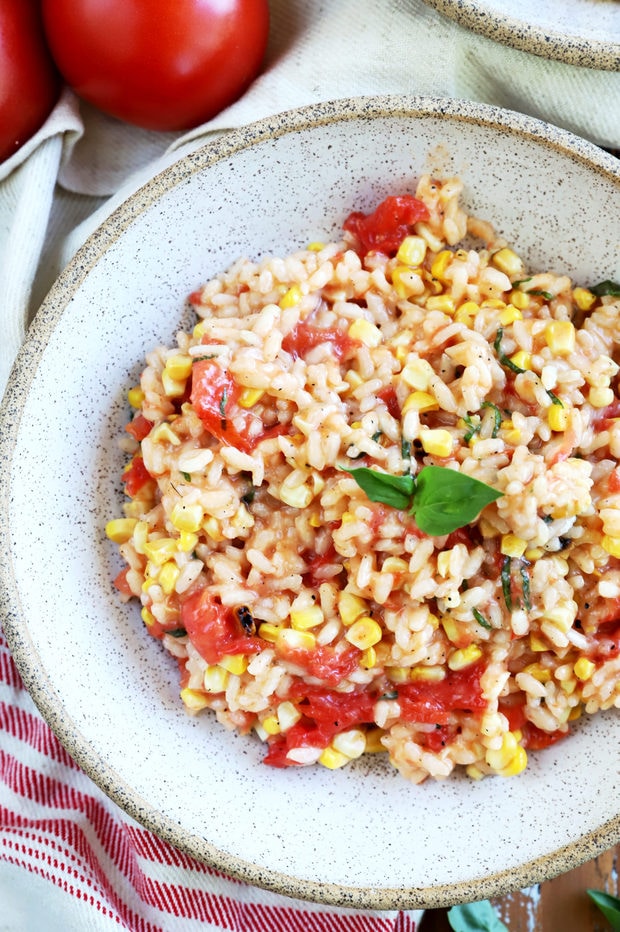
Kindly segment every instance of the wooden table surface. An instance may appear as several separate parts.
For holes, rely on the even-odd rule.
[[[620,897],[620,844],[618,846],[568,873],[540,885],[493,900],[493,905],[510,932],[610,932],[612,927],[586,894],[586,888],[598,889]],[[429,910],[425,915],[417,932],[450,932],[445,910]]]

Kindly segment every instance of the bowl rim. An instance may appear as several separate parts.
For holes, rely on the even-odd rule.
[[[58,277],[36,315],[15,361],[0,409],[0,550],[5,558],[0,564],[0,606],[5,637],[25,686],[43,718],[84,773],[129,816],[184,853],[246,883],[280,894],[329,905],[381,910],[434,908],[493,897],[546,880],[577,866],[620,842],[620,812],[606,823],[552,853],[483,878],[428,887],[366,888],[319,882],[282,873],[223,852],[200,836],[188,837],[175,822],[153,808],[129,787],[102,757],[92,751],[85,736],[70,719],[50,679],[42,668],[24,616],[13,568],[10,542],[9,509],[12,455],[18,439],[23,411],[46,345],[64,313],[64,309],[97,262],[126,229],[163,194],[199,172],[246,149],[280,136],[332,122],[401,117],[408,119],[441,118],[478,124],[484,127],[531,138],[544,149],[549,147],[581,162],[616,183],[620,194],[620,162],[597,146],[551,124],[509,110],[464,100],[401,95],[345,98],[314,104],[264,118],[205,143],[166,165],[121,202],[83,244]]]
[[[620,71],[620,42],[569,35],[534,23],[528,23],[504,12],[490,12],[486,0],[424,0],[429,6],[471,31],[504,45],[547,59],[552,59],[569,64],[597,70]]]

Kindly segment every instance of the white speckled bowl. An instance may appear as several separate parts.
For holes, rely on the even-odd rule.
[[[241,254],[286,253],[307,242],[335,235],[350,209],[368,209],[387,193],[412,187],[419,173],[459,174],[466,182],[466,200],[480,216],[493,220],[535,265],[566,270],[582,283],[620,275],[620,165],[609,155],[567,133],[519,115],[457,101],[387,98],[340,101],[276,116],[229,135],[182,159],[138,191],[90,238],[59,279],[39,313],[13,371],[2,411],[0,513],[2,549],[1,592],[5,631],[24,681],[45,718],[90,777],[132,816],[185,851],[234,876],[282,893],[336,904],[378,908],[437,906],[499,894],[561,873],[620,840],[619,757],[620,717],[609,712],[579,726],[571,739],[533,757],[528,771],[518,779],[409,784],[377,756],[332,773],[322,768],[281,771],[262,766],[259,741],[228,734],[209,717],[187,718],[178,699],[177,669],[144,630],[137,605],[121,606],[110,581],[121,566],[103,531],[106,520],[119,513],[122,458],[115,445],[126,418],[124,394],[139,374],[145,349],[170,340],[186,315],[185,295]]]
[[[425,0],[428,4],[463,26],[498,42],[549,59],[555,59],[573,65],[600,70],[620,71],[620,3],[616,0],[522,0],[512,0],[511,4],[503,0]]]

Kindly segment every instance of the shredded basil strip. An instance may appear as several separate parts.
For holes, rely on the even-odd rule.
[[[520,571],[522,586],[524,608],[528,611],[532,609],[530,590],[530,578],[528,569],[525,564],[521,564]]]
[[[226,408],[228,397],[228,392],[227,388],[224,388],[220,399],[219,406],[219,410],[221,418],[225,420],[226,412]]]
[[[473,436],[480,432],[481,424],[474,424],[470,416],[467,413],[463,418],[463,420],[469,429],[465,434],[463,439],[465,443],[469,443]]]
[[[458,471],[444,467],[430,465],[422,468],[416,477],[409,475],[395,476],[365,467],[350,469],[339,467],[352,476],[371,501],[379,502],[403,510],[407,510],[414,516],[419,529],[430,536],[441,536],[446,535],[472,522],[486,505],[501,497],[503,493],[492,488],[484,483]]]
[[[491,435],[492,439],[496,438],[501,427],[502,419],[502,414],[499,408],[494,404],[490,402],[486,401],[481,404],[481,408],[487,408],[493,410],[494,414],[494,425],[493,430]]]
[[[186,482],[190,482],[191,481],[191,477],[190,473],[186,472],[182,472],[181,474]]]
[[[371,438],[374,442],[378,442],[378,441],[381,437],[383,433],[380,429],[373,434]]]
[[[505,355],[501,347],[501,343],[503,336],[503,328],[498,328],[493,345],[498,357],[500,364],[517,374],[525,372],[525,370],[517,365]]]
[[[477,608],[473,608],[472,612],[475,619],[480,625],[486,629],[491,630],[492,626],[490,623],[482,614]]]
[[[504,599],[508,610],[512,612],[513,606],[511,591],[511,559],[509,556],[505,556],[501,568],[501,582]]]
[[[213,359],[217,357],[217,354],[210,354],[208,355],[198,356],[193,358],[192,362],[194,363],[198,361],[202,361],[209,360]]]
[[[171,630],[165,632],[165,633],[175,638],[179,638],[183,637],[187,635],[187,631],[183,628],[178,628]]]
[[[531,275],[529,278],[521,279],[522,280],[517,280],[511,283],[513,288],[519,287],[521,285],[525,284],[533,279],[532,278]]]
[[[398,693],[395,689],[390,691],[386,692],[380,696],[380,700],[393,700],[398,698]]]
[[[548,395],[551,400],[553,404],[559,406],[563,408],[564,405],[560,398],[556,395],[550,390],[546,390]]]
[[[590,288],[589,289],[592,293],[598,297],[607,296],[613,296],[617,297],[620,296],[620,285],[610,280],[605,280]]]
[[[546,291],[539,289],[531,289],[526,292],[527,294],[536,296],[540,296],[544,298],[549,301],[553,300],[556,296]]]

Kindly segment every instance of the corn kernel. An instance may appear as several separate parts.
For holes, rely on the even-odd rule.
[[[581,718],[582,714],[582,708],[578,705],[571,708],[568,719],[570,721],[575,721]]]
[[[247,657],[243,654],[231,654],[229,655],[224,655],[219,662],[219,666],[229,673],[235,675],[240,676],[246,671],[248,662]]]
[[[264,394],[264,390],[258,389],[245,388],[241,393],[238,400],[239,406],[246,409],[253,407],[261,398]]]
[[[171,379],[185,382],[192,372],[192,357],[182,354],[177,354],[168,358],[165,363],[165,370]]]
[[[458,649],[452,652],[448,658],[448,666],[452,671],[460,670],[476,662],[482,655],[481,649],[476,644],[471,644],[467,647]]]
[[[308,243],[307,247],[306,247],[308,251],[316,252],[320,252],[325,247],[325,243],[319,241],[315,241]]]
[[[180,569],[174,561],[168,561],[162,566],[158,576],[158,582],[162,589],[165,595],[170,595],[174,591],[177,580],[180,574]]]
[[[357,388],[364,383],[359,374],[353,370],[349,369],[346,374],[345,377],[346,382],[350,385],[351,389]]]
[[[322,608],[318,605],[311,605],[306,608],[290,611],[290,618],[291,627],[296,630],[303,631],[317,626],[323,623],[325,619]]]
[[[161,380],[165,395],[171,398],[180,397],[185,393],[186,387],[186,380],[177,380],[172,378],[166,368],[164,369],[161,375]]]
[[[170,514],[170,520],[173,526],[179,531],[195,533],[199,530],[202,524],[204,516],[202,507],[199,503],[187,504],[181,500],[175,504]]]
[[[420,436],[420,440],[424,451],[428,454],[444,458],[451,455],[453,448],[453,438],[449,431],[441,428],[429,429],[422,432]]]
[[[448,615],[444,615],[441,619],[441,624],[446,636],[451,643],[455,644],[459,642],[461,638],[460,632],[457,623]]]
[[[147,627],[148,628],[152,627],[155,623],[156,619],[147,607],[143,607],[141,610],[141,616],[142,620]]]
[[[297,707],[291,702],[287,700],[280,703],[277,708],[277,719],[281,731],[285,731],[294,726],[301,718],[301,713]]]
[[[177,548],[176,540],[169,538],[162,538],[153,540],[144,543],[144,552],[148,559],[157,566],[161,566],[167,561],[174,558]]]
[[[609,387],[600,386],[602,387],[591,387],[588,396],[588,400],[591,406],[598,409],[604,408],[610,405],[614,402],[615,398],[613,390]]]
[[[210,516],[205,519],[202,526],[210,538],[216,542],[221,542],[224,538],[217,518]]]
[[[507,326],[515,322],[523,319],[522,311],[513,305],[510,305],[500,312],[499,319],[501,326]]]
[[[409,562],[399,557],[389,556],[384,561],[381,568],[381,572],[384,573],[398,574],[407,572],[409,567]]]
[[[530,298],[527,293],[516,289],[511,292],[510,299],[511,304],[521,311],[526,309],[530,303]]]
[[[180,697],[184,705],[189,711],[196,712],[203,710],[208,706],[208,698],[202,693],[196,690],[188,688],[185,688],[180,691]]]
[[[283,628],[278,631],[276,642],[279,646],[294,649],[311,650],[316,647],[316,637],[310,631],[300,631],[288,628]],[[263,627],[262,624],[259,630],[259,634]]]
[[[545,332],[545,339],[550,349],[557,355],[568,355],[573,352],[575,348],[576,338],[575,328],[571,321],[563,321],[552,320],[546,325]]]
[[[206,323],[204,320],[200,320],[193,328],[192,335],[196,340],[200,340],[205,335],[206,327]]]
[[[365,669],[373,669],[377,664],[377,653],[374,647],[371,646],[364,651],[360,659],[360,665]]]
[[[175,446],[180,445],[181,441],[179,437],[174,433],[167,422],[162,422],[151,431],[150,438],[153,442],[168,442]]]
[[[506,767],[511,763],[517,752],[519,746],[515,734],[509,731],[502,736],[502,742],[501,747],[487,749],[485,755],[486,762],[494,771],[499,771]]]
[[[568,409],[565,405],[561,407],[555,404],[552,404],[547,411],[547,419],[550,429],[555,432],[564,432],[568,427],[570,420],[570,413]]]
[[[203,681],[204,689],[209,693],[217,694],[225,691],[227,687],[229,679],[229,673],[220,665],[209,665],[205,670],[203,676]]]
[[[502,310],[506,308],[506,303],[502,300],[498,298],[487,298],[482,301],[480,306],[483,308],[491,308],[497,310]]]
[[[431,273],[434,278],[445,282],[445,273],[448,266],[451,262],[453,258],[453,253],[449,250],[442,250],[437,255],[433,261],[431,267]]]
[[[585,657],[581,657],[575,662],[573,669],[575,675],[579,680],[584,681],[588,680],[592,675],[597,667],[592,661]]]
[[[517,776],[525,770],[527,766],[527,754],[524,748],[520,745],[519,745],[515,754],[510,763],[505,767],[498,771],[498,774],[503,777]]]
[[[425,259],[427,248],[426,240],[419,236],[410,235],[405,237],[401,243],[396,255],[397,260],[405,265],[412,266],[420,266]]]
[[[281,486],[279,496],[283,503],[295,508],[302,509],[306,508],[311,502],[314,497],[312,490],[305,483],[291,487],[284,481]]]
[[[393,287],[398,297],[402,299],[408,298],[415,294],[420,294],[425,289],[418,273],[408,266],[404,265],[399,265],[392,270],[391,277]]]
[[[544,551],[540,548],[531,548],[526,550],[524,556],[529,562],[533,562],[540,559],[544,556]]]
[[[364,753],[366,745],[366,740],[364,732],[359,729],[349,729],[351,730],[341,732],[334,736],[332,740],[332,747],[337,751],[343,754],[350,759],[354,759],[358,758]]]
[[[401,379],[412,389],[424,392],[428,390],[430,379],[434,374],[432,367],[426,360],[418,359],[413,359],[404,366],[400,374]]]
[[[511,278],[521,278],[524,273],[524,266],[520,257],[511,249],[507,247],[503,247],[493,254],[491,258],[492,264]]]
[[[483,779],[484,774],[476,765],[470,764],[465,769],[466,774],[469,778],[477,781]]]
[[[376,727],[367,729],[365,736],[365,753],[381,753],[387,751],[381,740],[386,733],[383,729]]]
[[[462,323],[469,326],[480,310],[480,306],[474,301],[466,301],[458,307],[454,316],[455,321],[458,323]]]
[[[564,633],[568,632],[572,626],[574,619],[574,613],[565,605],[559,604],[553,608],[546,610],[543,616],[543,620],[551,624],[560,631]]]
[[[379,643],[382,638],[382,628],[376,621],[369,616],[363,616],[354,622],[347,630],[344,637],[354,646],[363,651]]]
[[[312,514],[309,519],[309,523],[311,527],[317,528],[321,526],[321,517],[317,514]]]
[[[348,334],[350,338],[358,341],[370,348],[374,348],[380,345],[383,339],[383,335],[378,327],[363,318],[358,318],[348,327]]]
[[[338,602],[338,609],[343,625],[349,626],[367,612],[368,608],[366,601],[362,598],[350,592],[344,591],[339,593]]]
[[[530,649],[534,652],[544,652],[548,650],[548,644],[545,640],[538,636],[532,633],[530,636]]]
[[[435,397],[427,392],[419,391],[414,391],[408,396],[403,405],[401,414],[404,414],[412,410],[417,411],[422,413],[439,409],[439,405]]]
[[[281,733],[281,727],[277,717],[273,715],[268,716],[262,720],[261,724],[263,728],[268,735],[276,735]]]
[[[106,536],[115,543],[120,544],[127,542],[132,538],[135,528],[138,523],[137,519],[133,518],[119,518],[110,520],[105,527]]]
[[[279,626],[264,622],[258,627],[258,636],[263,639],[272,643],[275,643],[282,629]]]
[[[282,309],[286,309],[294,307],[301,301],[302,293],[299,285],[292,285],[284,294],[279,302],[279,307]]]
[[[520,558],[524,553],[527,547],[527,542],[521,538],[513,534],[503,534],[501,541],[501,553],[506,556],[517,558]]]
[[[552,676],[551,671],[540,663],[537,662],[528,664],[524,669],[523,672],[527,673],[532,676],[538,681],[542,683],[546,683],[550,681]]]
[[[519,350],[510,358],[513,363],[519,368],[525,370],[531,370],[531,355],[523,350]]]
[[[578,308],[583,311],[587,311],[591,309],[596,300],[596,296],[588,289],[582,287],[578,287],[573,290],[573,298]]]
[[[432,666],[418,665],[411,668],[410,679],[415,682],[419,681],[432,682],[439,682],[446,678],[446,674],[445,669],[441,666]]]
[[[442,294],[428,297],[426,304],[426,309],[429,311],[438,311],[450,316],[454,315],[456,308],[455,301],[453,297],[447,294]]]
[[[199,541],[197,534],[186,531],[180,531],[179,538],[177,546],[179,550],[184,553],[188,553],[193,551],[197,545]]]
[[[604,535],[601,541],[601,544],[604,550],[611,556],[620,558],[620,538],[616,538],[609,535]]]
[[[330,746],[325,749],[318,758],[318,762],[327,768],[331,770],[337,769],[345,765],[349,762],[350,758]]]
[[[398,684],[408,682],[410,675],[410,669],[405,667],[387,667],[385,671],[391,682]]]
[[[137,386],[130,389],[127,394],[128,403],[134,408],[139,409],[143,402],[145,397],[144,393],[140,387]]]
[[[144,554],[145,552],[144,548],[148,540],[149,526],[146,521],[138,521],[133,532],[133,546],[137,553]]]

